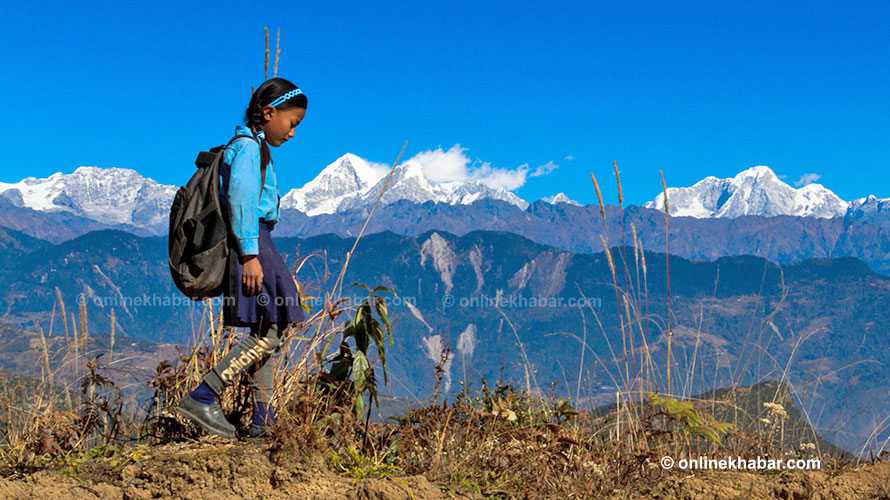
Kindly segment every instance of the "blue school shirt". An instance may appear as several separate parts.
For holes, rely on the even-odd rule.
[[[233,141],[225,151],[220,166],[221,183],[220,188],[220,199],[227,207],[233,232],[237,238],[242,255],[258,255],[259,218],[274,222],[279,220],[279,206],[280,196],[277,186],[277,181],[271,160],[266,169],[265,182],[260,193],[261,174],[260,163],[260,148],[258,142],[244,136]],[[248,127],[241,125],[235,128],[235,135],[241,134],[256,137],[255,133]]]

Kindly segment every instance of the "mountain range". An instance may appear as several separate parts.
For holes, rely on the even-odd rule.
[[[29,177],[15,183],[0,183],[0,199],[9,205],[47,213],[65,213],[110,228],[129,229],[141,234],[166,234],[168,224],[168,210],[178,187],[160,184],[130,169],[89,167],[80,167],[71,174],[56,173],[45,179]],[[432,181],[418,162],[411,160],[396,166],[390,177],[385,167],[374,165],[355,155],[347,153],[326,167],[313,179],[301,187],[290,190],[281,199],[281,209],[298,211],[308,216],[365,211],[374,203],[388,180],[387,188],[380,201],[384,206],[403,201],[421,204],[428,202],[454,206],[466,206],[482,200],[499,200],[526,212],[531,204],[502,187],[495,189],[478,180],[443,182]],[[800,188],[794,188],[780,180],[769,167],[757,166],[743,171],[732,178],[707,177],[690,187],[667,189],[671,216],[702,218],[736,218],[744,216],[774,217],[783,215],[818,218],[847,217],[857,219],[890,215],[890,199],[880,199],[870,196],[846,202],[820,184],[809,184]],[[540,200],[550,204],[582,205],[561,193]],[[663,193],[642,207],[662,211],[664,206]]]
[[[824,218],[842,217],[846,215],[854,203],[863,204],[865,199],[846,202],[820,184],[811,183],[799,188],[794,188],[780,180],[770,168],[765,166],[756,166],[743,171],[732,178],[721,179],[710,176],[687,188],[667,188],[669,213],[674,216],[689,216],[699,218],[717,217],[734,218],[747,215],[772,216],[785,215]],[[658,194],[654,200],[644,204],[646,208],[664,210],[664,194]]]
[[[134,170],[117,168],[79,167],[71,174],[56,173],[45,179],[29,177],[15,183],[0,183],[0,196],[14,206],[25,207],[42,212],[63,212],[107,225],[128,225],[154,231],[169,224],[169,209],[178,187],[160,184],[153,180],[142,176]]]
[[[110,228],[131,228],[142,234],[167,234],[169,209],[178,186],[163,185],[130,169],[89,167],[79,167],[71,174],[56,173],[44,179],[29,177],[14,183],[0,183],[0,198],[9,205],[45,213],[63,213],[88,220]],[[389,172],[371,166],[368,162],[353,154],[345,154],[322,170],[316,177],[300,188],[290,190],[281,199],[281,208],[297,210],[309,216],[364,209],[373,204],[386,183]],[[381,202],[386,205],[403,199],[417,203],[431,202],[455,205],[467,205],[482,199],[502,200],[525,210],[529,203],[503,188],[494,189],[477,180],[461,182],[434,182],[429,179],[418,162],[410,160],[395,167]],[[577,203],[558,193],[553,202]]]
[[[373,204],[387,182],[388,171],[372,168],[368,162],[353,154],[346,154],[325,168],[312,180],[302,187],[292,190],[282,197],[281,207],[298,210],[310,216],[367,208]],[[495,199],[504,201],[523,209],[529,204],[504,188],[493,189],[480,181],[438,182],[430,180],[419,163],[410,159],[394,168],[381,202],[385,205],[401,200],[422,203],[430,201],[452,205],[467,205],[481,199]]]
[[[561,194],[529,204],[519,203],[513,194],[494,190],[478,182],[438,183],[430,181],[416,163],[408,162],[396,168],[381,204],[365,228],[370,206],[381,189],[385,170],[354,155],[344,155],[302,188],[288,192],[282,199],[281,220],[275,230],[274,237],[310,237],[331,232],[344,237],[387,231],[411,237],[436,229],[462,236],[476,230],[509,231],[539,243],[575,253],[591,253],[603,250],[601,237],[611,244],[629,243],[635,232],[641,247],[651,251],[665,251],[665,216],[658,208],[661,197],[649,203],[649,207],[606,205],[604,221],[598,205],[580,205]],[[890,274],[890,200],[872,196],[838,204],[837,198],[818,184],[795,189],[782,182],[766,167],[754,167],[730,179],[707,178],[690,188],[668,188],[670,212],[682,214],[697,210],[701,217],[675,216],[669,220],[670,253],[687,258],[708,260],[731,255],[756,255],[784,265],[810,258],[855,257],[867,263],[874,271]],[[0,225],[56,244],[102,228],[120,230],[143,236],[167,234],[165,199],[171,197],[175,187],[161,185],[130,170],[81,167],[72,175],[55,174],[47,179],[29,178],[14,184],[0,184]],[[841,214],[830,218],[816,215]]]

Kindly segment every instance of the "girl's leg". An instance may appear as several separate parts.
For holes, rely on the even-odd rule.
[[[276,419],[270,403],[275,387],[276,363],[272,356],[267,356],[253,364],[250,373],[250,379],[253,390],[254,400],[252,415],[252,424],[248,432],[251,437],[261,437],[267,432],[268,428],[276,423]],[[280,346],[281,335],[284,327],[277,325],[272,325],[267,332],[263,332],[265,337],[278,336]]]
[[[202,385],[206,384],[216,395],[220,394],[226,386],[232,382],[236,376],[258,363],[265,365],[264,361],[277,350],[281,342],[278,324],[263,325],[262,331],[253,330],[238,344],[232,348],[204,378]],[[268,388],[266,380],[272,379],[272,389],[274,389],[274,368],[270,364],[268,370],[259,370],[264,378],[254,377],[254,383],[255,393],[260,392],[269,393],[265,398],[267,402],[272,390]],[[271,372],[271,376],[265,372]]]
[[[257,402],[254,406],[253,423],[248,434],[254,437],[262,436],[268,427],[276,422],[268,402],[274,389],[274,363],[265,363],[269,356],[277,351],[281,343],[278,325],[271,324],[259,330],[255,328],[238,344],[231,349],[204,378],[201,384],[177,405],[177,411],[197,423],[210,432],[226,437],[235,437],[235,427],[225,419],[222,410],[216,400],[218,395],[241,373],[247,370],[252,370],[252,383]]]
[[[255,402],[253,410],[252,420],[254,424],[263,427],[267,427],[275,423],[275,417],[271,408],[270,403],[275,387],[275,362],[270,355],[254,363],[250,373]],[[277,338],[280,346],[280,331],[283,329],[278,325],[272,325],[265,334],[267,338],[273,336]]]

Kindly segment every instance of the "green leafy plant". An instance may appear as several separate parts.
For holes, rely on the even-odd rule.
[[[329,468],[342,475],[358,479],[365,478],[389,478],[401,484],[406,490],[411,499],[415,498],[408,484],[404,481],[394,476],[397,473],[402,473],[402,470],[396,466],[386,462],[386,455],[382,461],[377,461],[370,457],[364,455],[352,447],[346,447],[344,455],[335,453],[331,455],[328,461]]]
[[[467,403],[490,415],[501,418],[518,426],[526,425],[534,421],[547,420],[547,408],[525,391],[516,387],[512,384],[499,379],[492,390],[485,378],[481,378],[481,389],[471,391],[464,385],[461,390],[456,396],[455,403]]]
[[[360,418],[364,408],[364,397],[367,392],[370,402],[379,405],[377,397],[377,379],[369,361],[370,347],[372,340],[380,361],[385,385],[387,381],[387,376],[385,355],[387,340],[390,348],[393,346],[392,332],[385,300],[377,292],[386,292],[397,295],[384,286],[377,286],[372,290],[364,284],[356,283],[352,286],[358,286],[367,290],[369,294],[357,309],[352,320],[348,321],[343,331],[338,353],[331,361],[331,367],[325,379],[327,384],[333,388],[345,388],[344,397],[351,402],[356,416]],[[333,338],[325,346],[322,352],[326,352]],[[355,345],[350,345],[350,338]],[[379,320],[374,317],[375,311]]]
[[[660,412],[673,421],[677,422],[682,430],[688,434],[704,438],[717,443],[721,443],[721,435],[736,427],[732,424],[718,421],[715,417],[706,411],[695,408],[692,402],[679,400],[668,397],[664,397],[651,393],[647,393],[650,405],[654,408],[661,408]]]
[[[115,472],[120,471],[124,465],[133,462],[137,462],[141,457],[141,453],[133,450],[124,451],[114,445],[98,445],[88,450],[80,449],[75,449],[70,451],[59,461],[58,470],[63,477],[77,477],[81,473],[84,466],[92,463],[105,465]]]
[[[576,408],[571,405],[568,400],[558,397],[552,406],[552,413],[556,423],[561,424],[565,423],[577,416],[579,413]]]
[[[356,449],[352,447],[346,447],[344,456],[336,453],[332,454],[329,460],[329,466],[335,471],[343,475],[356,478],[378,478],[389,477],[394,473],[401,472],[400,468],[394,465],[388,463],[375,461],[373,458],[364,455]]]

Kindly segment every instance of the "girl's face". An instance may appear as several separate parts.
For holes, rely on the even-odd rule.
[[[294,136],[294,129],[305,117],[306,109],[297,107],[281,110],[270,106],[266,106],[263,112],[264,117],[266,121],[262,128],[265,135],[266,142],[273,147],[278,147]]]

